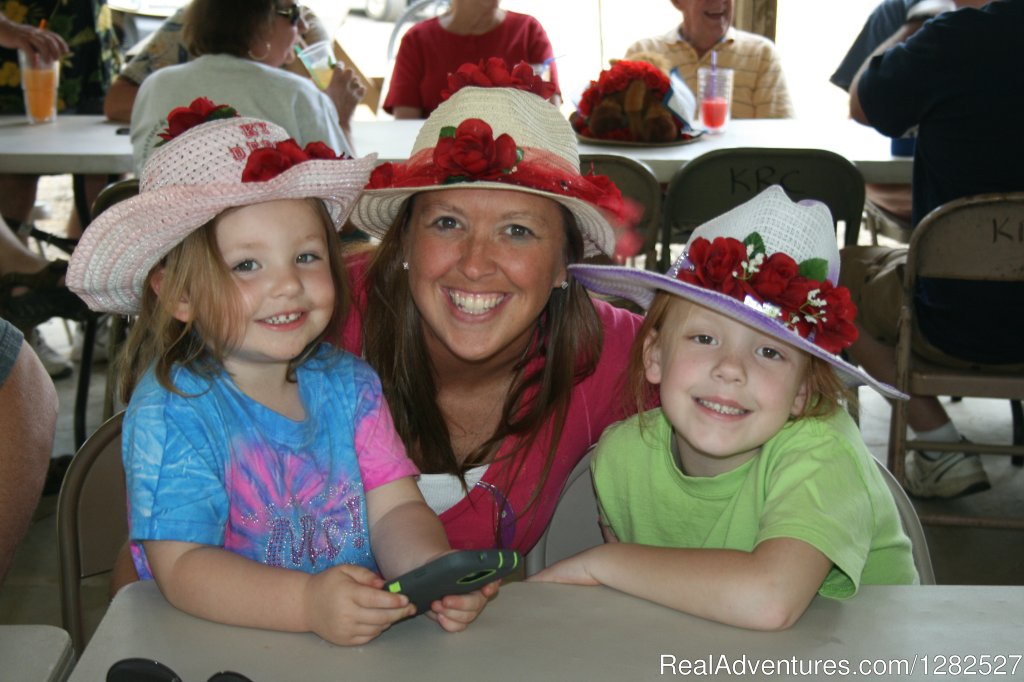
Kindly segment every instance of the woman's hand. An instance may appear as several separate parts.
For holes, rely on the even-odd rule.
[[[437,623],[448,632],[458,632],[466,629],[470,623],[474,621],[486,606],[489,600],[493,598],[498,594],[501,580],[483,586],[480,590],[460,595],[449,595],[435,601],[431,605],[431,610],[425,614]]]
[[[366,87],[352,69],[335,66],[333,72],[331,80],[325,92],[331,99],[337,111],[340,127],[349,134],[352,117],[356,108],[366,94]]]
[[[61,36],[51,31],[13,22],[0,13],[0,46],[12,49],[22,50],[48,61],[54,61],[69,53],[69,47]]]
[[[324,639],[338,645],[362,645],[373,640],[394,623],[415,613],[415,606],[410,604],[406,596],[383,591],[384,580],[368,569],[353,565],[339,565],[312,576],[303,597],[310,629]]]

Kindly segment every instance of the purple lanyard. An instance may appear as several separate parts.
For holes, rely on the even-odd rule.
[[[495,502],[495,511],[494,526],[498,531],[497,535],[499,544],[498,548],[511,548],[516,532],[516,516],[512,507],[503,493],[494,485],[481,480],[476,483],[475,487],[482,488],[490,492]]]

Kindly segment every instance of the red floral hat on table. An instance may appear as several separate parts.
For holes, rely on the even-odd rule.
[[[160,136],[164,139],[141,171],[139,195],[113,205],[90,224],[72,255],[66,278],[67,285],[94,310],[131,315],[138,310],[145,281],[152,268],[185,237],[228,208],[284,199],[319,198],[324,202],[337,230],[342,227],[374,164],[375,155],[359,159],[341,158],[323,142],[311,142],[303,148],[279,125],[258,119],[241,117],[232,109],[200,97],[188,107],[180,107],[169,113],[167,130]]]
[[[907,399],[907,396],[842,359],[838,353],[855,341],[858,333],[853,323],[857,312],[847,288],[836,285],[839,277],[839,255],[833,222],[827,206],[815,201],[793,203],[778,185],[770,187],[749,201],[696,228],[682,254],[665,275],[638,269],[612,266],[569,265],[570,273],[592,291],[628,298],[647,310],[659,290],[685,298],[744,324],[830,363],[848,384],[866,384],[888,397]]]
[[[668,105],[673,95],[670,79],[655,65],[643,60],[617,60],[584,90],[571,121],[573,127],[582,137],[625,142],[664,142],[690,139],[700,135]]]
[[[534,76],[531,68],[524,62],[510,71],[501,59],[494,58],[476,65],[465,65],[449,76],[449,96],[426,119],[415,141],[409,161],[401,163],[385,163],[375,169],[353,212],[352,223],[372,235],[382,238],[394,223],[407,199],[418,192],[455,188],[501,189],[527,192],[555,200],[572,212],[585,241],[585,255],[631,255],[615,249],[617,236],[626,236],[639,214],[639,207],[625,199],[607,176],[581,173],[575,135],[566,119],[546,98],[552,94],[551,84]]]

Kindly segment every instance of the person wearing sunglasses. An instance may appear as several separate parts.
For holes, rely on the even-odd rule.
[[[141,83],[131,111],[130,120],[135,167],[140,169],[159,140],[158,133],[166,128],[166,113],[199,97],[232,101],[241,114],[273,121],[284,128],[301,144],[322,139],[337,152],[355,155],[349,128],[352,115],[366,88],[350,70],[337,68],[326,91],[320,91],[312,81],[279,68],[295,61],[295,48],[309,29],[305,8],[291,0],[193,0],[185,13],[182,33],[190,62],[156,70]]]

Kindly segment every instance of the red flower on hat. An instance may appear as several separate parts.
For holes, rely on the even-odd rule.
[[[476,64],[470,63],[463,64],[455,72],[448,74],[448,89],[441,92],[441,99],[446,100],[463,87],[508,87],[531,92],[545,99],[552,97],[556,91],[555,85],[534,74],[532,67],[524,61],[520,61],[511,71],[505,61],[498,57],[491,57]]]
[[[309,142],[305,147],[304,150],[308,157],[312,159],[320,159],[333,160],[341,158],[346,158],[346,154],[337,154],[327,145],[320,141]]]
[[[274,147],[263,147],[252,151],[248,158],[242,174],[242,182],[260,182],[269,180],[295,165],[294,161],[286,152]]]
[[[494,140],[492,127],[480,119],[465,119],[457,128],[443,127],[433,154],[433,161],[447,183],[475,180],[492,180],[502,175],[514,172],[516,164],[522,159],[523,153],[509,134],[503,134]]]
[[[748,258],[746,245],[733,238],[717,237],[710,243],[707,239],[699,238],[689,247],[688,256],[693,266],[693,270],[680,272],[677,278],[682,281],[723,293],[741,300],[748,294],[753,293],[746,275]]]
[[[230,118],[238,116],[238,112],[227,104],[216,104],[204,97],[199,97],[192,101],[188,107],[176,107],[167,116],[168,127],[157,135],[163,140],[154,146],[159,146],[196,126],[209,121]]]
[[[258,148],[250,153],[242,174],[242,182],[263,182],[273,178],[297,164],[312,160],[343,160],[347,158],[344,154],[338,155],[332,149],[322,142],[311,142],[301,149],[294,139],[290,138],[270,146]]]
[[[829,352],[837,353],[855,341],[859,333],[854,323],[857,311],[856,306],[851,299],[849,290],[845,287],[835,287],[827,279],[820,283],[820,289],[815,298],[823,302],[820,315],[809,314],[808,317],[813,317],[813,342]]]
[[[718,237],[711,242],[704,238],[696,238],[687,248],[686,259],[676,278],[681,281],[722,293],[749,304],[749,298],[753,299],[754,307],[814,344],[831,353],[838,353],[856,340],[857,330],[853,323],[857,312],[847,288],[834,286],[826,277],[826,263],[821,259],[810,259],[798,264],[789,255],[779,252],[767,257],[762,237],[754,232],[742,242],[734,238]]]

